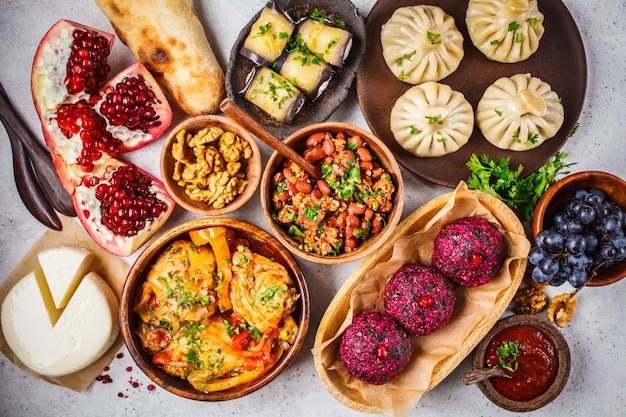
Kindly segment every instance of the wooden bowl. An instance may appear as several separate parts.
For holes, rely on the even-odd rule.
[[[261,181],[261,202],[263,211],[270,228],[281,243],[298,256],[317,263],[326,264],[338,264],[362,258],[378,248],[393,235],[395,227],[401,218],[404,202],[404,186],[399,166],[394,156],[380,140],[369,132],[349,124],[338,122],[323,122],[314,124],[299,130],[285,139],[284,143],[302,154],[306,146],[306,140],[310,134],[320,131],[335,134],[342,131],[351,136],[358,135],[367,142],[372,153],[378,161],[392,176],[395,188],[393,207],[387,218],[387,225],[381,232],[360,243],[356,250],[331,257],[310,253],[298,248],[298,242],[291,237],[272,217],[273,208],[272,203],[272,179],[275,173],[282,169],[281,165],[285,158],[277,152],[273,153],[266,166]]]
[[[262,161],[260,152],[254,139],[246,129],[226,117],[214,115],[202,115],[186,119],[171,130],[162,148],[160,167],[162,179],[168,192],[180,206],[191,212],[207,216],[216,216],[233,212],[242,206],[254,195],[260,180],[262,169]],[[244,172],[248,183],[243,193],[235,197],[233,201],[220,208],[216,208],[208,202],[192,200],[186,193],[184,187],[179,185],[172,178],[176,161],[172,155],[172,146],[176,141],[176,135],[183,129],[192,134],[210,126],[219,126],[225,131],[234,132],[241,138],[249,143],[252,150],[252,157],[240,160],[242,166],[240,171]]]
[[[122,335],[131,355],[139,367],[154,383],[175,394],[185,398],[204,401],[220,401],[234,399],[252,393],[269,383],[288,367],[303,346],[310,319],[310,304],[307,284],[302,272],[291,254],[272,236],[254,225],[234,219],[220,217],[199,219],[183,223],[165,232],[154,240],[139,256],[132,266],[122,291],[120,306],[120,323]],[[144,281],[152,262],[169,243],[180,238],[189,238],[190,231],[213,226],[221,226],[234,230],[238,237],[247,238],[253,251],[275,260],[283,265],[293,278],[300,296],[297,309],[292,315],[298,326],[298,330],[295,341],[272,368],[254,381],[222,391],[206,393],[196,390],[186,381],[168,374],[152,363],[152,355],[144,352],[136,330],[141,320],[132,310],[140,293],[141,285]]]
[[[344,378],[338,371],[327,368],[320,355],[315,349],[328,343],[340,330],[352,308],[352,298],[354,292],[373,269],[379,264],[389,261],[394,253],[394,245],[401,239],[422,230],[449,205],[453,193],[448,193],[435,198],[422,206],[400,223],[393,233],[379,249],[367,256],[350,276],[332,300],[322,318],[315,339],[314,357],[316,369],[327,390],[340,402],[350,408],[360,412],[376,414],[384,413],[379,407],[368,402],[359,390],[348,386]],[[429,376],[429,385],[422,395],[433,389],[440,383],[469,355],[500,317],[510,303],[522,281],[527,264],[527,257],[521,254],[516,259],[512,259],[509,266],[510,284],[503,289],[489,290],[490,297],[494,298],[493,305],[481,311],[480,320],[475,326],[463,329],[463,342],[460,348],[436,364]],[[483,192],[469,190],[470,195],[477,199],[498,221],[504,230],[526,238],[523,226],[513,211],[500,200]],[[393,388],[401,392],[397,395],[404,400],[415,395],[416,388],[412,385],[403,392],[398,382]],[[419,361],[423,358],[427,359],[431,352],[413,352],[412,362]],[[456,311],[447,326],[456,326],[455,322],[463,320]],[[439,336],[437,331],[430,335],[417,337],[417,340]],[[466,298],[457,296],[457,305],[464,305]],[[382,284],[368,283],[368,287],[376,288]],[[467,289],[475,294],[476,290],[481,291],[481,287]],[[416,261],[413,259],[400,260],[405,263]],[[463,216],[473,215],[472,211]],[[402,372],[411,372],[408,368]],[[390,277],[394,271],[389,271]],[[376,387],[383,389],[384,385]]]
[[[626,211],[626,181],[609,173],[597,171],[584,171],[569,175],[558,181],[547,190],[538,202],[535,209],[532,224],[532,232],[535,239],[540,231],[551,226],[554,214],[562,208],[572,197],[575,190],[597,188],[603,190],[611,201]],[[626,275],[626,261],[621,261],[607,268],[599,268],[596,276],[587,283],[588,286],[601,286],[610,284],[620,280]]]
[[[504,330],[516,326],[529,326],[539,331],[555,347],[557,365],[553,382],[546,391],[534,398],[525,401],[513,400],[501,394],[494,386],[491,378],[478,382],[478,387],[489,400],[500,407],[513,412],[524,412],[536,410],[550,403],[561,393],[567,382],[570,371],[570,353],[568,345],[564,337],[557,327],[542,317],[533,315],[515,315],[499,320],[478,346],[473,357],[472,365],[474,370],[484,369],[485,365],[485,355],[490,343],[494,337]],[[518,368],[518,372],[523,369]]]

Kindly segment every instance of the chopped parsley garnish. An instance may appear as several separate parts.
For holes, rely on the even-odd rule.
[[[273,285],[258,296],[258,299],[261,304],[265,304],[276,296],[279,298],[283,298],[283,293],[281,288],[277,285]],[[275,309],[281,305],[277,302],[276,305],[271,307]]]
[[[404,56],[396,60],[396,65],[398,66],[402,66],[404,60],[408,60],[411,61],[413,57],[416,53],[417,52],[416,50],[411,53],[403,55]]]
[[[527,21],[533,28],[535,30],[537,30],[539,27],[539,21],[535,18],[528,18]]]
[[[258,37],[263,35],[267,33],[271,27],[271,22],[267,22],[266,24],[262,25],[259,26],[259,30],[258,31],[255,35],[254,37]]]
[[[427,31],[427,35],[428,39],[432,45],[436,45],[441,44],[441,34],[436,34],[429,31]]]
[[[291,98],[292,98],[295,93],[294,87],[290,83],[273,73],[271,76],[275,82],[271,81],[267,83],[267,91],[260,88],[254,88],[252,91],[253,94],[263,94],[268,95],[272,101],[278,102],[278,108],[281,109],[284,103]],[[261,76],[256,82],[257,84],[261,84],[263,81]]]
[[[519,364],[516,360],[521,356],[520,347],[517,342],[509,341],[510,342],[505,342],[502,346],[496,349],[496,353],[498,357],[500,365],[505,369],[514,372],[518,370]]]
[[[535,132],[530,132],[529,131],[527,139],[523,142],[528,146],[530,146],[538,142],[539,134]],[[517,131],[513,133],[513,140],[517,143],[521,143],[522,141],[520,137],[519,139],[519,131]]]
[[[320,205],[316,203],[305,207],[303,215],[308,219],[312,221],[318,221],[318,217],[320,213]]]
[[[441,119],[442,117],[441,113],[440,115],[434,116],[430,116],[426,115],[425,117],[427,120],[429,125],[430,124],[436,124],[434,123],[441,125],[443,124],[443,121]]]
[[[321,169],[322,171],[322,177],[328,184],[338,195],[343,200],[347,200],[353,197],[356,201],[360,201],[360,197],[357,191],[356,185],[361,183],[360,171],[360,167],[354,163],[352,159],[352,164],[343,171],[340,177],[333,173],[331,165],[322,165]]]

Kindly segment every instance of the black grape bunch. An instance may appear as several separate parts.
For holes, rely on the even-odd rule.
[[[574,192],[572,197],[553,217],[553,225],[536,234],[536,246],[531,249],[528,259],[533,266],[531,277],[538,283],[548,283],[553,286],[559,286],[567,282],[574,288],[580,288],[592,277],[598,269],[611,266],[616,262],[622,262],[626,257],[626,213],[608,198],[602,189],[579,189]]]

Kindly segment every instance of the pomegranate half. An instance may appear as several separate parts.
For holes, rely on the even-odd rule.
[[[110,66],[107,62],[115,36],[69,20],[60,20],[49,29],[38,46],[32,68],[31,85],[34,103],[41,122],[45,140],[60,179],[67,191],[72,195],[78,216],[87,231],[97,243],[112,253],[124,256],[132,253],[153,235],[169,216],[174,206],[162,183],[148,173],[129,163],[115,159],[118,155],[140,148],[154,141],[166,132],[172,122],[172,111],[165,96],[154,78],[141,63],[133,64],[107,81]],[[106,189],[114,190],[119,201],[114,206],[124,205],[123,211],[108,209],[100,203],[109,198],[101,183],[99,194],[94,191],[95,182],[102,183],[115,182]],[[123,194],[120,190],[116,181],[124,181]],[[131,171],[135,181],[127,181]]]

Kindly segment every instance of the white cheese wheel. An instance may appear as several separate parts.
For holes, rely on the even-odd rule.
[[[54,302],[55,307],[58,309],[65,307],[82,279],[86,275],[90,268],[95,257],[93,253],[85,248],[68,246],[60,246],[58,247],[52,247],[42,250],[38,255],[38,261],[44,275]]]
[[[118,311],[118,301],[112,290],[97,273],[91,272],[82,280],[54,327],[50,323],[44,302],[38,286],[35,271],[20,280],[8,293],[2,305],[1,314],[2,329],[8,345],[23,364],[35,372],[45,376],[54,377],[70,374],[85,368],[101,357],[113,344],[119,332]]]

